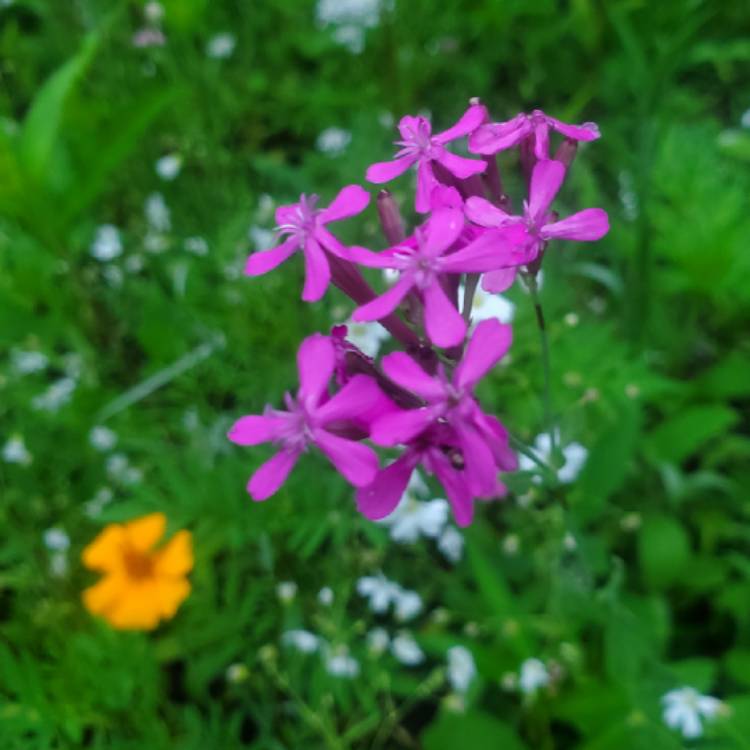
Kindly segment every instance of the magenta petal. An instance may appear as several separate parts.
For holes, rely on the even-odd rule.
[[[463,422],[458,422],[455,427],[459,440],[465,464],[464,472],[468,483],[468,488],[474,496],[486,496],[492,494],[496,485],[497,469],[492,453],[483,436],[467,423]]]
[[[435,159],[441,164],[450,172],[459,179],[465,179],[473,175],[479,174],[485,171],[487,167],[487,162],[482,159],[472,159],[456,155],[444,149],[443,152]]]
[[[483,290],[490,293],[502,293],[512,286],[515,280],[517,273],[517,267],[509,267],[498,270],[489,272],[483,276],[481,285]]]
[[[318,218],[321,223],[326,223],[343,219],[359,214],[368,206],[370,199],[370,195],[365,189],[354,183],[343,188],[337,195],[328,207],[321,212]]]
[[[369,409],[380,400],[382,393],[375,380],[367,375],[359,374],[353,376],[341,390],[315,412],[315,416],[318,423],[324,425],[340,420],[345,420],[358,416]]]
[[[487,111],[483,104],[475,104],[470,106],[462,116],[452,127],[433,136],[433,141],[440,144],[445,144],[451,141],[469,134],[478,128],[485,120],[487,115]]]
[[[408,442],[429,426],[439,415],[439,409],[432,407],[423,407],[418,409],[407,410],[389,414],[374,422],[371,431],[371,440],[379,445],[390,446]]]
[[[429,458],[427,465],[444,487],[448,499],[451,505],[454,517],[457,524],[462,527],[469,526],[473,518],[473,497],[469,491],[465,473],[456,471],[445,457],[437,451],[432,451]]]
[[[469,137],[469,151],[478,154],[493,154],[517,145],[520,141],[530,133],[531,129],[527,116],[519,113],[515,118],[503,123],[492,123],[481,126]]]
[[[401,457],[385,468],[379,471],[372,483],[359,489],[356,494],[357,508],[364,516],[371,520],[379,520],[387,516],[396,509],[406,489],[408,482],[419,459],[419,454],[412,451],[406,451]]]
[[[384,183],[396,178],[402,174],[417,161],[417,155],[410,155],[397,158],[392,161],[376,163],[372,165],[367,169],[366,176],[366,181],[378,184]]]
[[[382,319],[393,312],[413,286],[413,279],[411,274],[406,273],[401,275],[400,279],[389,289],[383,294],[364,305],[359,307],[353,312],[352,319],[357,322],[364,322]]]
[[[560,162],[555,160],[546,159],[537,162],[534,166],[531,179],[529,205],[528,211],[534,222],[540,222],[547,213],[550,206],[561,186],[566,172],[564,165]]]
[[[305,243],[304,250],[306,276],[302,295],[302,299],[307,302],[317,301],[322,298],[330,282],[330,266],[323,250],[314,238],[308,237]]]
[[[549,127],[545,118],[543,121],[535,123],[534,128],[534,154],[538,160],[549,160]]]
[[[426,213],[430,211],[431,207],[431,199],[432,191],[440,184],[434,174],[429,160],[425,159],[419,162],[417,169],[417,187],[415,201],[415,208],[418,213]]]
[[[399,268],[399,263],[394,258],[394,254],[390,249],[379,253],[376,253],[366,248],[358,246],[352,246],[347,248],[346,259],[350,261],[367,267],[384,269],[389,268]]]
[[[433,189],[430,200],[431,210],[434,212],[443,209],[453,209],[462,210],[464,203],[459,192],[456,188],[443,185],[439,185]]]
[[[258,468],[249,481],[247,488],[253,500],[262,501],[273,495],[285,481],[299,456],[299,452],[284,449],[277,453]]]
[[[469,341],[462,359],[454,372],[454,382],[457,388],[461,389],[475,384],[507,353],[512,341],[512,325],[504,324],[495,319],[488,319],[478,323]]]
[[[387,377],[401,387],[416,394],[427,401],[436,401],[444,396],[444,387],[438,379],[430,375],[409,356],[403,352],[394,352],[382,358],[382,368]]]
[[[248,415],[241,418],[234,423],[227,436],[229,440],[239,445],[250,446],[272,441],[276,438],[286,422],[284,417],[276,416]]]
[[[510,448],[508,431],[496,417],[478,411],[474,419],[476,427],[484,437],[492,451],[496,464],[501,471],[516,471],[518,467],[518,458],[514,451]]]
[[[427,140],[431,135],[431,125],[429,120],[421,116],[404,115],[400,120],[397,127],[403,141],[410,142],[414,141],[418,136],[423,135]]]
[[[313,334],[302,341],[297,354],[297,361],[300,385],[299,396],[310,409],[316,407],[326,390],[335,367],[335,353],[334,346],[330,338],[319,334]]]
[[[442,348],[456,346],[461,343],[466,333],[467,327],[466,322],[453,304],[449,300],[439,281],[435,280],[431,285],[422,292],[425,305],[424,315],[426,332],[432,342]]]
[[[446,250],[456,241],[463,230],[465,222],[461,211],[454,209],[441,209],[434,212],[427,226],[427,234],[423,249],[426,254],[433,257],[439,255]]]
[[[554,118],[548,116],[547,120],[552,127],[558,132],[567,137],[577,141],[590,141],[598,139],[601,134],[598,126],[594,123],[585,123],[579,126],[566,124]]]
[[[324,248],[334,255],[345,260],[349,260],[349,253],[347,248],[327,229],[323,226],[316,226],[313,236],[320,246]]]
[[[378,458],[374,450],[363,444],[334,435],[323,430],[316,430],[314,437],[317,446],[329,459],[346,480],[357,487],[366,486],[373,481],[378,470]]]
[[[264,274],[278,266],[291,256],[299,247],[299,241],[295,238],[290,238],[283,243],[271,249],[254,253],[249,256],[245,268],[245,274],[249,276],[256,276]]]
[[[544,226],[541,233],[544,239],[564,239],[582,241],[595,241],[601,239],[609,230],[608,214],[601,208],[591,208],[583,210],[555,223]]]
[[[465,206],[466,217],[472,222],[481,226],[491,228],[502,226],[514,217],[483,198],[476,196],[472,196],[467,199]]]
[[[529,262],[532,258],[525,252],[527,233],[524,227],[518,223],[501,228],[487,230],[478,238],[461,249],[440,259],[440,268],[447,273],[482,273],[510,266],[522,265]]]

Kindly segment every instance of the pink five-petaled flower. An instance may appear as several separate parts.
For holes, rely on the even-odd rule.
[[[516,146],[527,138],[533,138],[534,154],[538,160],[549,159],[549,132],[550,128],[575,141],[591,141],[600,138],[600,132],[597,125],[589,122],[579,126],[567,124],[549,116],[540,110],[535,110],[530,114],[521,113],[506,122],[496,123],[486,123],[473,132],[469,139],[469,149],[472,153],[488,155]]]
[[[509,226],[523,226],[528,236],[526,249],[529,255],[528,263],[534,261],[546,243],[552,239],[584,241],[597,241],[609,231],[608,214],[601,208],[585,209],[559,221],[548,211],[562,184],[566,171],[563,164],[554,160],[543,160],[534,164],[529,191],[529,200],[524,202],[524,216],[510,215],[482,197],[470,197],[466,203],[466,215],[471,221],[484,227],[505,228]],[[483,238],[476,242],[481,243]]]
[[[440,274],[480,273],[508,264],[502,253],[512,254],[513,248],[525,242],[525,232],[522,227],[510,224],[495,235],[496,243],[492,253],[488,253],[486,248],[475,243],[452,253],[447,253],[465,229],[463,213],[455,209],[444,208],[434,212],[426,225],[417,229],[413,238],[377,254],[356,246],[349,249],[351,259],[366,266],[399,270],[399,280],[382,295],[356,309],[352,316],[355,321],[369,321],[381,319],[392,312],[411,290],[416,291],[423,300],[425,329],[431,341],[442,348],[458,345],[464,338],[467,328],[466,322],[448,297],[440,279]]]
[[[369,447],[335,434],[334,430],[342,431],[350,421],[356,422],[362,412],[368,411],[384,397],[373,379],[364,375],[356,375],[333,397],[328,397],[328,385],[335,368],[334,346],[329,337],[315,334],[303,340],[297,355],[300,385],[296,398],[288,394],[285,399],[288,411],[267,410],[263,415],[251,415],[240,418],[233,426],[228,435],[230,440],[240,445],[255,445],[272,441],[278,448],[278,452],[255,472],[248,483],[248,491],[255,501],[265,500],[276,492],[283,483],[299,457],[312,445],[317,446],[329,459],[346,480],[357,487],[369,484],[375,476],[378,468],[377,454]]]
[[[394,142],[402,147],[396,154],[393,161],[377,163],[368,168],[366,175],[368,181],[379,184],[387,182],[402,174],[413,165],[417,164],[417,186],[415,207],[418,212],[425,213],[430,210],[430,198],[433,188],[439,184],[433,170],[432,162],[437,162],[457,178],[464,179],[482,172],[487,168],[484,161],[465,158],[452,153],[445,148],[445,144],[470,133],[476,129],[486,118],[486,110],[482,104],[473,104],[469,108],[454,126],[433,136],[430,123],[425,117],[404,116],[400,121],[398,127],[402,140]]]
[[[483,413],[473,395],[473,388],[506,353],[512,341],[512,329],[493,318],[479,323],[467,345],[464,355],[449,380],[441,366],[436,376],[429,375],[410,357],[402,352],[393,352],[382,359],[382,368],[387,377],[401,387],[419,396],[427,404],[419,408],[387,414],[373,423],[370,437],[375,443],[386,446],[409,443],[436,424],[448,425],[454,432],[463,457],[465,485],[473,497],[491,498],[500,494],[502,488],[497,479],[498,469],[514,470],[517,465],[515,456],[508,446],[508,433],[497,418]]]
[[[331,273],[326,251],[344,259],[348,258],[346,248],[327,229],[325,224],[357,215],[367,207],[371,196],[359,185],[348,185],[341,190],[330,205],[324,209],[317,208],[317,196],[301,196],[299,203],[281,206],[276,211],[277,231],[280,236],[288,238],[275,248],[251,254],[246,264],[245,273],[251,276],[263,275],[282,263],[300,248],[305,256],[306,276],[302,299],[309,302],[317,301],[324,295],[330,281]]]

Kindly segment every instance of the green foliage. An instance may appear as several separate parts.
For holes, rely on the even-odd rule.
[[[750,747],[750,550],[748,401],[750,394],[749,130],[742,124],[750,56],[744,3],[484,0],[476,3],[395,0],[363,34],[361,55],[337,42],[338,25],[318,22],[314,0],[264,3],[163,0],[165,46],[135,47],[133,36],[147,25],[141,0],[17,1],[0,3],[0,616],[0,748],[26,750],[367,748],[601,750],[707,748],[739,750]],[[459,562],[447,559],[433,538],[402,545],[356,514],[351,491],[318,456],[306,454],[282,491],[265,505],[250,502],[243,484],[270,452],[235,448],[224,437],[233,419],[279,401],[294,384],[294,353],[301,337],[348,318],[352,305],[337,293],[312,306],[299,302],[302,271],[298,258],[259,280],[242,277],[243,261],[273,224],[273,208],[307,191],[329,199],[344,184],[362,181],[366,165],[391,155],[394,117],[427,109],[441,128],[462,112],[469,96],[481,96],[498,119],[540,106],[566,121],[597,120],[604,138],[581,148],[561,197],[561,212],[599,204],[609,210],[613,231],[595,245],[550,247],[541,291],[552,352],[552,398],[563,447],[578,442],[589,451],[583,470],[569,483],[533,469],[507,475],[507,499],[479,505]],[[191,594],[174,618],[152,633],[118,632],[86,613],[80,593],[97,579],[79,563],[81,550],[106,525],[156,510],[167,513],[171,531],[191,529],[196,555]],[[516,305],[512,361],[483,385],[481,399],[526,446],[544,429],[538,335],[530,299],[517,284],[506,296]],[[698,740],[687,740],[664,723],[662,696],[685,685],[724,702]],[[422,597],[423,610],[410,621],[371,612],[356,583],[379,572]],[[359,221],[341,225],[345,240],[382,248],[373,207]],[[469,650],[477,668],[465,692],[451,682],[448,652],[457,645]],[[118,226],[122,252],[105,261],[90,252],[103,224]],[[328,645],[314,654],[285,646],[284,632],[311,630]],[[409,632],[425,659],[411,666],[398,659],[392,639]],[[315,142],[334,125],[352,136],[341,154],[325,153]],[[237,44],[226,58],[206,54],[214,35],[229,30]],[[91,443],[91,429],[102,424],[114,431],[118,444],[105,450]],[[171,180],[156,175],[155,162],[179,154],[182,170]],[[51,527],[67,531],[70,549],[50,550],[42,536]],[[356,677],[331,675],[332,656],[356,659]],[[524,190],[510,157],[500,163],[515,195]],[[143,207],[158,193],[169,213],[155,222]],[[392,647],[379,651],[369,639],[376,626],[388,630]],[[9,462],[4,450],[20,437],[28,454]],[[282,582],[296,582],[297,594],[284,604],[276,592]],[[40,353],[46,361],[36,370],[18,363]],[[540,684],[528,687],[534,665],[544,668]],[[391,186],[403,204],[406,177]],[[557,469],[566,461],[561,451],[548,460]]]

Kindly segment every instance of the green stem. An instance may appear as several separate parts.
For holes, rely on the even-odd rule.
[[[549,465],[512,433],[508,433],[511,446],[518,452],[530,459],[540,468],[545,475],[547,479],[553,483],[557,483],[557,476],[553,468]]]

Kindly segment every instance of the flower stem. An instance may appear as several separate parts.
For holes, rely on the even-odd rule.
[[[538,292],[538,285],[535,276],[529,275],[527,279],[529,292],[533,302],[540,336],[544,384],[543,389],[543,396],[544,418],[550,441],[550,456],[554,457],[556,448],[555,443],[555,431],[551,390],[551,371],[549,345],[544,315]]]

